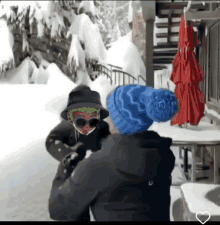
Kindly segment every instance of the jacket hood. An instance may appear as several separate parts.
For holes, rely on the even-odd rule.
[[[156,132],[152,131],[146,131],[133,135],[124,135],[118,134],[110,135],[107,140],[103,144],[103,149],[107,148],[111,153],[109,154],[115,154],[114,162],[116,166],[116,170],[124,176],[130,179],[137,180],[150,180],[156,177],[162,171],[163,174],[169,176],[173,169],[175,164],[175,158],[170,148],[172,142],[171,138],[160,137]]]

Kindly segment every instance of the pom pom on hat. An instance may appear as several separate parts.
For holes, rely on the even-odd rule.
[[[144,91],[144,92],[140,94],[140,99],[139,97],[140,102],[146,106],[146,110],[148,117],[154,121],[159,122],[165,122],[169,120],[177,113],[178,109],[178,102],[176,98],[174,93],[168,90],[164,89],[157,89],[149,88]]]

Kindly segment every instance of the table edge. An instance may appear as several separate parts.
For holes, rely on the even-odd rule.
[[[216,141],[177,141],[173,140],[172,143],[173,146],[186,145],[199,145],[203,146],[201,145],[210,146],[220,146],[220,140]]]

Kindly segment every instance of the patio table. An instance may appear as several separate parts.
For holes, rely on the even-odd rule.
[[[214,158],[213,156],[214,162],[214,183],[217,184],[218,184],[218,167],[217,156],[216,147],[220,146],[220,141],[199,141],[179,141],[174,139],[172,144],[173,146],[184,147],[190,147],[192,152],[192,169],[191,180],[192,182],[196,182],[196,151],[198,147],[214,147]],[[189,165],[186,165],[188,160],[186,157],[188,156],[185,153],[184,157],[184,161],[185,167]],[[186,172],[185,170],[184,172]]]
[[[196,152],[197,148],[206,147],[214,147],[214,183],[217,184],[218,182],[218,164],[217,155],[220,148],[220,130],[215,126],[206,122],[200,121],[199,126],[192,126],[190,125],[186,128],[181,128],[170,125],[170,121],[163,123],[153,123],[149,130],[156,131],[160,136],[172,138],[173,141],[172,146],[191,148],[192,154],[192,167],[191,169],[192,173],[191,178],[192,182],[196,182]],[[186,169],[188,163],[188,159],[187,154],[185,154],[184,163]]]

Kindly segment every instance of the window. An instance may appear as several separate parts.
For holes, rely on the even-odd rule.
[[[215,24],[210,27],[209,34],[209,83],[209,101],[220,106],[220,91],[217,89],[220,89],[220,81],[219,77],[220,71],[219,65],[220,61],[220,53],[219,49],[220,39],[220,34],[219,29],[220,31],[220,24],[218,20]]]

